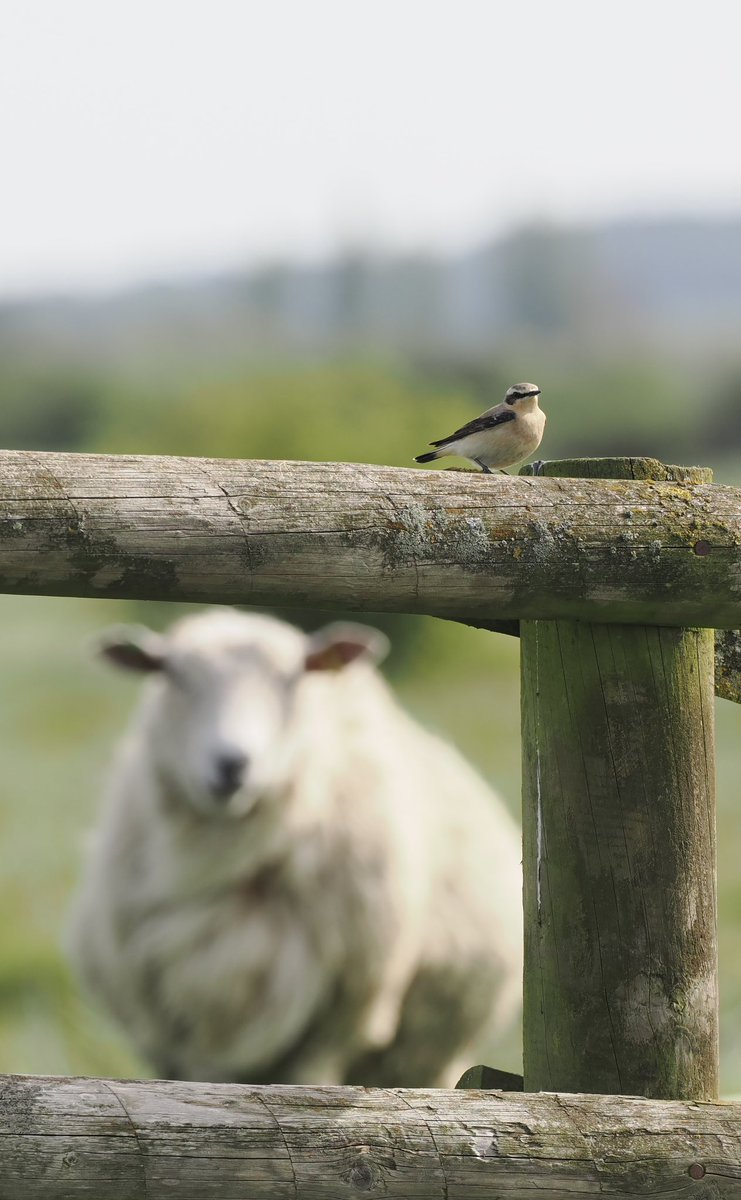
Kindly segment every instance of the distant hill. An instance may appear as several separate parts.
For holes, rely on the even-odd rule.
[[[10,358],[62,361],[169,368],[287,356],[312,356],[349,349],[435,351],[479,355],[498,351],[506,344],[533,337],[596,353],[628,342],[681,348],[684,353],[713,346],[736,347],[741,333],[741,218],[626,220],[585,227],[532,226],[458,256],[406,255],[388,256],[357,250],[314,265],[276,264],[272,267],[141,286],[95,297],[58,297],[0,304],[0,355]]]

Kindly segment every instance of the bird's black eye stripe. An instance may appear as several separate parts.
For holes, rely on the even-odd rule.
[[[541,389],[534,389],[529,391],[516,393],[510,398],[508,398],[506,402],[511,404],[516,400],[529,397],[541,395]]]

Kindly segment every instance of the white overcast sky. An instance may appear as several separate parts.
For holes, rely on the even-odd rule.
[[[741,212],[741,4],[734,0],[312,0],[0,0],[0,293],[97,286],[293,255],[314,256],[347,242],[446,250],[534,217],[566,220],[649,212]]]

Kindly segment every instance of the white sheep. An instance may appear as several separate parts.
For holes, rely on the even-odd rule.
[[[101,648],[110,661],[151,676],[114,766],[104,816],[73,913],[69,949],[88,988],[107,1004],[160,1075],[198,1080],[434,1086],[450,1084],[460,1069],[471,1064],[472,1048],[515,1013],[520,999],[522,943],[520,846],[515,825],[500,801],[459,754],[406,715],[373,665],[387,649],[383,634],[362,625],[333,625],[312,636],[270,617],[217,609],[182,619],[164,636],[139,627],[113,630]]]

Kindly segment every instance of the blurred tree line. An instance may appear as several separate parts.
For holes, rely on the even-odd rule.
[[[53,364],[0,360],[0,445],[7,448],[351,461],[406,466],[430,442],[501,399],[508,385],[522,378],[535,379],[543,389],[542,404],[549,417],[541,450],[544,457],[614,454],[650,455],[669,461],[736,456],[736,437],[741,431],[741,361],[725,363],[714,374],[637,351],[596,359],[522,347],[488,360],[472,356],[419,353],[391,358],[364,354],[240,367],[144,379],[83,364]]]

